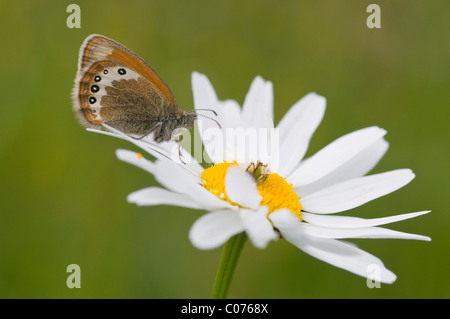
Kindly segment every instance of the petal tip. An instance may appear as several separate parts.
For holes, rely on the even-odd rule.
[[[127,196],[126,201],[130,204],[137,204],[135,198],[131,196],[131,194]]]
[[[129,150],[121,149],[117,149],[115,152],[116,157],[120,160],[123,161],[127,161],[130,157],[131,156],[137,156],[137,153],[134,152]]]
[[[191,78],[193,79],[195,78],[199,78],[205,75],[203,75],[203,74],[197,71],[193,71],[191,74]]]

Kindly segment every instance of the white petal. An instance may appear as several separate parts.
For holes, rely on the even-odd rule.
[[[193,97],[195,109],[211,109],[217,112],[216,105],[218,101],[217,96],[214,89],[206,75],[197,72],[193,72],[191,76],[192,87],[193,93]]]
[[[294,187],[294,191],[301,197],[303,197],[319,190],[337,183],[354,178],[363,176],[373,169],[386,152],[389,145],[383,138],[380,138],[365,149],[363,149],[346,163],[337,168],[333,171],[314,182],[309,184],[297,187]]]
[[[371,276],[374,268],[379,270],[379,282],[392,283],[396,280],[396,275],[391,271],[386,268],[380,259],[350,244],[332,239],[309,238],[306,240],[302,239],[300,243],[297,237],[288,236],[286,239],[303,251],[312,256],[318,259],[328,263],[334,266],[348,271],[360,276],[367,278]]]
[[[262,199],[258,192],[258,190],[254,180],[250,174],[246,172],[235,166],[231,166],[227,171],[225,179],[225,187],[226,193],[231,201],[238,204],[243,207],[254,209],[258,208],[259,205]]]
[[[213,249],[225,243],[228,239],[244,230],[244,226],[238,213],[234,211],[217,211],[211,213],[205,214],[196,221],[191,228],[189,234],[189,238],[194,246],[200,249]]]
[[[198,114],[203,114],[216,120],[220,123],[220,127],[213,121],[202,116],[199,116],[196,122],[200,136],[205,146],[205,151],[209,159],[205,159],[206,161],[219,162],[223,162],[223,137],[224,135],[222,130],[226,127],[221,116],[222,111],[220,105],[221,103],[218,99],[214,89],[207,76],[194,71],[192,74],[192,86],[195,110],[198,110]],[[200,111],[200,109],[209,109],[214,112]],[[215,116],[213,112],[217,113],[217,117]]]
[[[412,218],[425,214],[429,213],[431,211],[422,211],[418,212],[396,215],[387,217],[379,218],[367,219],[355,217],[343,216],[337,216],[321,215],[311,214],[306,212],[302,212],[302,218],[307,222],[314,225],[326,227],[341,228],[350,228],[369,227],[387,224]]]
[[[218,121],[219,125],[214,121],[203,116],[199,115],[197,122],[199,133],[205,147],[205,151],[210,159],[213,163],[218,163],[228,159],[227,154],[231,152],[227,148],[226,133],[226,129],[238,127],[242,127],[242,119],[240,106],[234,100],[219,101],[212,85],[206,76],[197,72],[193,72],[192,77],[192,83],[194,98],[194,104],[198,114],[202,114]],[[200,109],[212,109],[218,116],[206,111],[200,111]]]
[[[130,203],[134,203],[140,206],[168,205],[185,207],[190,208],[199,209],[203,209],[203,207],[186,195],[172,192],[165,189],[160,188],[156,187],[148,187],[132,193],[128,195],[127,200]]]
[[[312,225],[306,223],[302,223],[301,226],[304,233],[312,237],[325,238],[341,239],[348,238],[380,238],[403,239],[409,239],[429,241],[431,240],[429,237],[413,234],[401,232],[379,227],[346,228],[332,228]]]
[[[231,161],[236,159],[233,157],[234,143],[234,138],[235,129],[242,126],[242,119],[240,107],[234,100],[228,100],[223,102],[217,102],[217,116],[215,119],[220,123],[221,127],[220,127],[214,122],[208,119],[202,119],[200,115],[198,122],[197,123],[202,140],[205,147],[205,150],[209,158],[215,163],[219,163],[226,160]],[[234,133],[231,137],[230,137],[228,132]]]
[[[136,166],[152,174],[154,174],[156,169],[156,165],[152,162],[143,157],[142,155],[132,151],[120,149],[119,149],[117,150],[116,151],[116,155],[118,159],[125,162]]]
[[[203,169],[187,151],[181,148],[182,156],[184,163],[182,163],[179,157],[178,147],[178,143],[171,141],[161,143],[157,143],[152,140],[150,135],[140,140],[133,138],[110,126],[106,124],[101,125],[112,132],[108,132],[92,129],[86,129],[89,131],[111,136],[126,140],[139,147],[158,159],[165,160],[170,160],[176,163],[185,170],[198,177],[200,176]]]
[[[264,127],[267,122],[267,117],[273,119],[273,92],[272,83],[269,81],[264,81],[262,77],[257,76],[253,81],[247,94],[243,106],[243,119],[247,127],[257,128]]]
[[[270,222],[267,217],[268,207],[262,206],[256,211],[244,209],[239,209],[239,214],[245,226],[246,233],[252,242],[256,247],[261,249],[265,248],[270,241],[278,239],[278,235],[273,228],[272,224]]]
[[[284,210],[274,212],[270,215],[271,219],[274,224],[280,231],[285,239],[303,251],[316,258],[338,267],[367,278],[371,276],[374,267],[379,270],[380,277],[379,281],[387,283],[393,283],[396,279],[396,275],[386,268],[380,259],[358,248],[354,244],[349,244],[333,239],[329,239],[315,238],[307,235],[300,226],[301,222],[291,212]]]
[[[200,185],[198,180],[191,175],[176,164],[168,160],[160,160],[156,162],[156,170],[154,175],[160,184],[173,191],[179,193],[184,194],[192,198],[196,202],[201,203],[206,210],[214,210],[226,208],[233,209],[237,209],[226,201],[220,199]]]
[[[326,102],[325,98],[314,93],[310,93],[304,97],[292,106],[277,126],[280,136],[280,168],[277,172],[282,176],[288,176],[300,162],[305,154],[309,145],[310,139],[320,123],[325,113]]]
[[[192,156],[184,147],[180,147],[179,143],[173,140],[170,141],[158,143],[158,146],[165,151],[170,154],[170,160],[176,163],[181,167],[195,176],[200,177],[204,169]],[[189,131],[187,137],[190,139]]]
[[[199,184],[200,180],[198,177],[191,174],[176,164],[164,158],[154,163],[148,160],[134,152],[120,149],[116,151],[117,157],[121,160],[141,168],[153,174],[160,184],[170,189],[175,193],[186,195],[191,198],[186,200],[178,206],[198,208],[200,203],[204,209],[209,209],[230,208],[231,206],[228,202],[221,200],[212,194]],[[135,202],[139,205],[151,205],[150,202],[146,204],[144,200],[141,202]],[[158,205],[155,200],[153,205]]]
[[[229,128],[242,127],[241,118],[242,117],[241,113],[241,109],[239,105],[236,101],[229,99],[230,100],[220,101],[217,106],[218,118],[223,130],[225,128]]]
[[[269,218],[273,223],[275,227],[280,228],[280,227],[286,229],[293,228],[297,228],[299,223],[303,222],[300,219],[288,209],[284,208],[286,209],[281,209],[271,213],[269,216]]]
[[[348,134],[336,140],[328,145],[311,157],[307,159],[289,176],[288,181],[292,183],[294,187],[306,185],[316,181],[333,171],[350,160],[364,149],[386,134],[386,131],[377,127],[369,127]]]
[[[323,214],[336,213],[354,208],[374,199],[390,193],[402,187],[410,182],[415,177],[410,169],[400,169],[394,171],[357,178],[351,180],[336,184],[322,190],[306,196],[300,199],[303,209],[308,212]]]
[[[265,161],[269,161],[269,152],[274,152],[270,150],[271,142],[271,133],[274,127],[273,122],[273,90],[271,81],[265,81],[258,75],[252,83],[244,101],[241,120],[241,129],[244,133],[236,133],[236,138],[239,142],[230,141],[229,137],[227,139],[228,149],[231,145],[236,156],[235,159],[239,162],[257,162],[258,160]]]
[[[128,141],[136,145],[144,150],[153,156],[157,158],[164,158],[171,159],[171,153],[161,147],[161,143],[157,144],[158,143],[153,142],[149,139],[145,138],[142,140],[138,140],[134,139],[118,130],[106,124],[101,125],[112,132],[100,130],[89,128],[85,129],[88,131],[114,137]]]

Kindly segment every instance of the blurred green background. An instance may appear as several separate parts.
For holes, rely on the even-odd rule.
[[[327,98],[327,113],[312,141],[309,156],[344,133],[376,124],[388,131],[389,151],[373,172],[380,172],[400,168],[411,168],[418,176],[403,189],[344,214],[370,218],[431,209],[432,214],[387,226],[393,229],[431,236],[432,242],[392,240],[352,240],[361,247],[379,257],[399,277],[393,285],[383,284],[380,289],[367,289],[365,279],[316,260],[281,240],[260,251],[247,242],[228,296],[232,298],[450,298],[449,253],[449,138],[450,2],[445,0],[421,1],[312,1],[75,1],[81,8],[81,29],[69,29],[66,25],[68,1],[0,1],[1,66],[0,203],[0,298],[209,298],[222,249],[199,251],[188,241],[188,231],[195,220],[205,212],[168,206],[138,207],[125,202],[129,192],[157,184],[152,176],[117,159],[113,151],[119,148],[138,150],[133,145],[117,139],[87,132],[77,122],[71,108],[70,94],[77,66],[78,50],[85,37],[92,33],[100,33],[119,41],[146,59],[169,85],[182,108],[192,109],[191,71],[207,74],[221,99],[233,98],[241,104],[252,80],[257,74],[274,83],[275,121],[279,121],[293,103],[313,90]],[[368,29],[366,8],[372,2],[381,6],[381,29]],[[68,289],[66,267],[73,263],[81,266],[81,289]]]

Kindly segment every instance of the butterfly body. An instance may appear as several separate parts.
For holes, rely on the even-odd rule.
[[[74,109],[81,123],[87,127],[97,128],[104,123],[136,138],[142,138],[152,133],[156,143],[171,140],[174,129],[181,128],[191,129],[198,114],[185,111],[178,106],[173,95],[167,86],[150,66],[141,58],[130,50],[118,43],[103,36],[94,34],[86,38],[80,49],[78,71],[72,96]]]

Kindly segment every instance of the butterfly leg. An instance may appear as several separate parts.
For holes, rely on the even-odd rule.
[[[178,148],[179,158],[182,163],[186,165],[187,164],[183,161],[182,156],[181,142],[183,139],[183,135],[180,135],[178,138],[177,142],[178,144]]]
[[[150,130],[141,136],[137,138],[133,137],[132,138],[136,140],[140,140],[147,136],[157,128],[157,127],[162,125],[162,122],[158,122],[157,124],[153,126]]]

